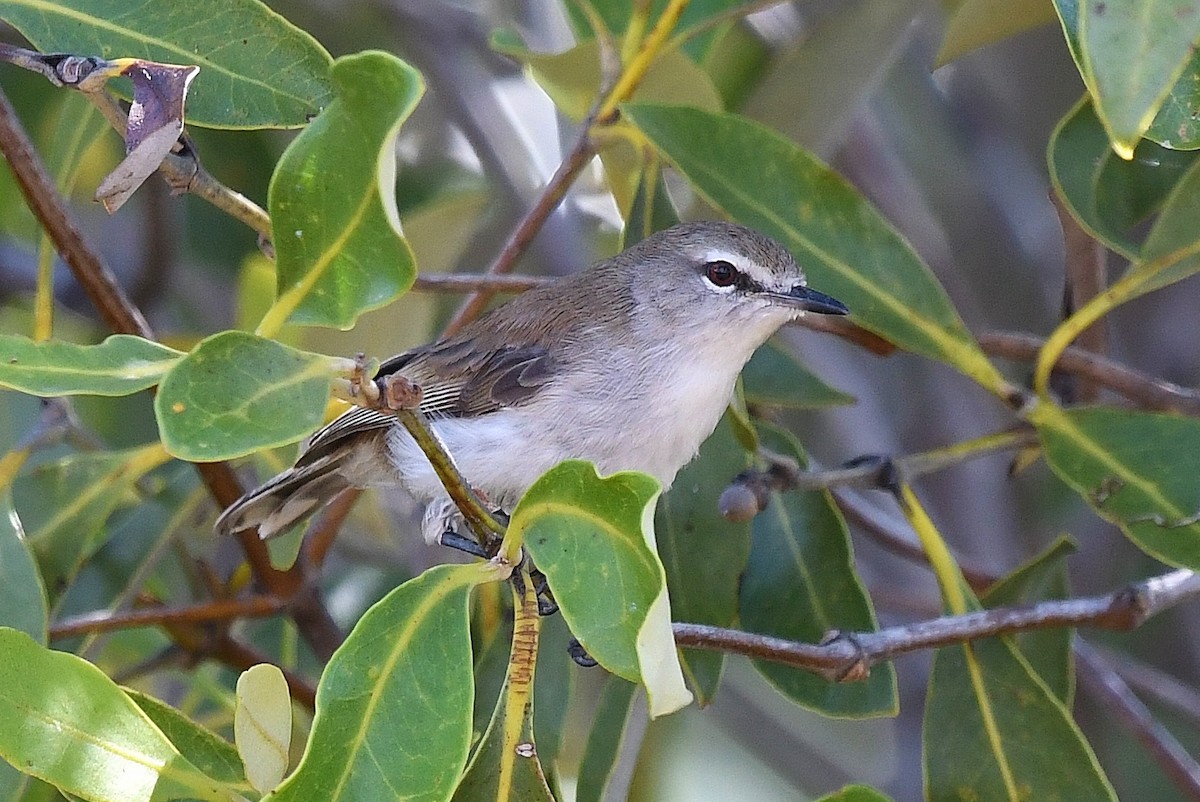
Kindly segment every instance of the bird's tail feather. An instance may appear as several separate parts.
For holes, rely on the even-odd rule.
[[[278,475],[259,487],[247,493],[225,510],[215,523],[217,534],[228,535],[257,526],[261,538],[268,539],[283,532],[294,523],[329,501],[338,493],[351,486],[344,464],[349,456],[347,448],[334,450],[318,459],[299,464]]]

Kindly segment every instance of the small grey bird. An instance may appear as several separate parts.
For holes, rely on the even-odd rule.
[[[423,388],[422,412],[468,482],[497,508],[510,510],[539,476],[566,458],[591,460],[602,475],[632,469],[654,475],[666,489],[716,426],[732,396],[737,377],[755,350],[785,323],[806,313],[848,314],[843,303],[807,287],[804,273],[787,250],[770,238],[743,226],[722,222],[694,222],[661,231],[611,259],[521,295],[446,338],[393,357],[381,366],[380,375],[399,374]],[[226,534],[257,526],[264,539],[279,533],[348,487],[403,487],[428,505],[422,527],[425,538],[433,543],[462,520],[423,453],[394,417],[355,407],[313,435],[294,466],[237,500],[216,522],[217,531]]]

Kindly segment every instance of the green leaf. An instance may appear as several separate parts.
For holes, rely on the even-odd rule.
[[[937,651],[927,697],[924,724],[924,750],[926,797],[931,802],[961,802],[966,787],[974,799],[1018,801],[1051,799],[1063,802],[1094,802],[1117,799],[1095,756],[1067,710],[1007,639],[991,638]]]
[[[234,745],[192,720],[176,709],[153,697],[132,689],[124,688],[125,693],[132,699],[184,757],[206,775],[224,784],[237,787],[245,793],[251,790],[246,780],[242,762]]]
[[[856,398],[831,387],[800,364],[790,352],[772,340],[756,351],[742,371],[742,381],[747,404],[795,409],[814,409],[855,403]]]
[[[890,798],[874,789],[860,785],[847,786],[836,792],[820,798],[817,802],[891,802]]]
[[[527,65],[533,78],[567,116],[576,121],[583,120],[595,102],[601,83],[599,44],[592,38],[567,51],[557,54],[541,54],[530,51],[508,34],[500,33],[492,38],[492,48]],[[718,112],[722,108],[720,97],[708,74],[679,51],[672,50],[660,54],[633,95],[637,100],[678,103]]]
[[[318,686],[315,716],[305,754],[295,772],[267,799],[277,802],[342,802],[380,799],[449,800],[466,762],[471,734],[473,691],[468,613],[471,588],[494,577],[486,564],[437,566],[400,586],[366,612],[327,666]]]
[[[532,582],[526,581],[520,594],[514,588],[515,626],[506,675],[488,726],[453,797],[461,802],[475,802],[479,800],[517,800],[533,802],[555,802],[544,774],[534,736],[533,719],[533,688],[541,623]]]
[[[630,715],[636,695],[637,685],[610,674],[606,682],[596,710],[579,769],[575,802],[601,802],[605,797],[605,790],[617,766],[628,730]]]
[[[773,494],[766,510],[754,518],[751,554],[741,587],[741,623],[748,631],[817,644],[829,631],[873,631],[878,627],[868,596],[854,569],[852,550],[846,525],[827,492],[791,492]],[[849,683],[832,682],[806,671],[756,659],[754,665],[781,693],[800,705],[828,715],[851,717],[894,715],[898,707],[895,671],[890,663],[876,665],[866,681]],[[785,431],[760,424],[760,434],[766,447],[806,465],[808,460],[799,444]]]
[[[48,616],[46,590],[23,531],[21,521],[13,507],[10,495],[3,492],[0,496],[0,626],[9,627],[25,633],[43,645],[47,642]]]
[[[161,383],[155,399],[155,411],[164,446],[174,457],[199,462],[229,459],[263,449],[293,442],[315,431],[322,424],[334,370],[332,359],[290,348],[279,343],[242,332],[225,330],[204,340],[170,370]]]
[[[1084,80],[1095,100],[1098,115],[1116,152],[1124,158],[1130,158],[1138,141],[1147,130],[1175,84],[1191,61],[1196,40],[1200,37],[1200,8],[1188,0],[1085,0],[1078,11],[1078,34]]]
[[[329,55],[317,41],[257,0],[198,0],[186,3],[130,3],[124,0],[0,0],[0,17],[12,24],[40,51],[99,56],[108,59],[128,57],[181,65],[195,64],[202,68],[187,98],[188,124],[222,128],[300,127],[329,101]]]
[[[51,783],[66,792],[97,802],[133,802],[183,798],[209,800],[232,800],[232,794],[185,759],[138,706],[98,668],[74,655],[47,650],[23,633],[0,627],[0,755],[23,771]]]
[[[702,197],[732,217],[775,237],[794,254],[817,288],[845,301],[857,323],[915,352],[949,363],[993,392],[1003,392],[1004,380],[979,350],[936,279],[890,224],[847,182],[806,151],[762,125],[733,114],[715,114],[692,108],[641,103],[622,106],[624,118],[636,125],[658,151],[678,168]]]
[[[1153,122],[1144,135],[1148,139],[1158,143],[1167,148],[1182,150],[1200,150],[1200,52],[1196,52],[1192,57],[1166,98]]]
[[[121,451],[80,453],[39,465],[16,480],[13,487],[13,501],[25,524],[27,542],[37,557],[45,584],[53,595],[58,595],[76,574],[83,562],[106,542],[109,532],[105,523],[117,508],[134,500],[132,492],[137,481],[148,472],[167,461],[167,456],[156,443],[145,447]]]
[[[168,370],[183,357],[183,353],[160,344],[131,335],[112,335],[99,345],[81,345],[53,340],[39,343],[18,335],[0,334],[0,350],[5,356],[0,362],[0,386],[43,397],[82,394],[117,396],[132,394],[157,384]]]
[[[274,334],[285,321],[349,329],[360,314],[388,303],[410,287],[417,273],[412,252],[402,234],[395,196],[396,167],[394,142],[400,127],[412,111],[424,90],[419,72],[394,56],[376,50],[338,58],[332,71],[337,98],[287,147],[272,176],[268,197],[278,264],[278,299],[259,327],[259,333]]]
[[[237,750],[245,767],[247,779],[256,790],[266,793],[276,787],[283,778],[288,765],[292,728],[291,700],[286,680],[278,667],[267,663],[261,663],[246,670],[239,676],[236,687],[236,703],[234,728]]]
[[[1140,247],[1131,235],[1134,228],[1161,209],[1168,196],[1197,161],[1195,154],[1169,150],[1149,141],[1140,142],[1131,161],[1116,158],[1089,99],[1084,99],[1065,116],[1052,135],[1048,155],[1051,179],[1059,195],[1068,205],[1075,218],[1094,236],[1110,248],[1136,262]]]
[[[1063,410],[1050,404],[1041,404],[1030,413],[1029,420],[1037,427],[1049,466],[1070,486],[1083,496],[1100,515],[1115,524],[1139,547],[1164,563],[1200,569],[1200,420],[1174,415],[1104,407]]]
[[[951,9],[946,31],[936,61],[937,66],[946,64],[969,52],[992,43],[998,42],[1030,29],[1051,23],[1057,20],[1053,4],[1045,0],[958,0],[948,4]]]
[[[569,459],[545,474],[527,491],[512,514],[507,537],[518,546],[523,544],[543,573],[569,627],[590,655],[611,672],[646,686],[651,717],[672,712],[692,701],[683,681],[673,637],[664,569],[654,550],[653,511],[660,489],[657,481],[644,474],[626,471],[601,479],[590,463]]]
[[[722,518],[718,508],[718,498],[733,478],[751,465],[749,457],[734,436],[727,414],[712,435],[702,446],[697,457],[680,471],[671,488],[660,500],[655,519],[658,552],[666,571],[673,615],[677,620],[726,627],[733,627],[738,613],[738,585],[750,553],[750,528],[748,523],[734,523]],[[721,652],[685,649],[681,655],[682,666],[690,687],[701,705],[707,705],[715,696],[724,661]]]
[[[1045,550],[990,587],[981,600],[985,608],[992,609],[1003,606],[1025,605],[1048,599],[1065,599],[1070,597],[1069,582],[1065,558],[1077,549],[1068,537],[1060,537]],[[1074,629],[1061,627],[1019,633],[1016,637],[1017,646],[1032,668],[1047,685],[1056,698],[1069,708],[1072,704],[1075,682],[1072,643]]]
[[[557,764],[567,728],[573,725],[568,716],[578,669],[567,648],[571,634],[561,616],[552,616],[543,621],[534,691],[534,705],[538,713],[534,721],[534,733],[537,744],[539,760],[554,791]]]
[[[1142,248],[1140,263],[1133,266],[1124,280],[1136,282],[1136,295],[1144,294],[1191,276],[1200,270],[1200,235],[1195,224],[1200,212],[1200,161],[1194,161],[1171,191]]]

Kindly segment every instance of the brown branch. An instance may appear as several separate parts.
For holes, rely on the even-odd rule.
[[[500,274],[424,274],[417,277],[413,286],[414,290],[435,292],[452,293],[484,291],[499,293],[520,293],[554,282],[552,278],[532,276],[516,276]]]
[[[92,633],[97,633],[123,629],[171,624],[199,624],[213,622],[229,622],[243,618],[254,618],[270,616],[285,608],[285,604],[273,596],[250,596],[236,599],[221,599],[200,604],[177,607],[158,606],[121,612],[104,611],[71,617],[51,626],[49,632],[50,639],[59,639]]]
[[[1071,345],[1065,350],[1055,366],[1055,372],[1076,374],[1087,378],[1149,409],[1175,412],[1200,417],[1200,393],[1153,377],[1106,358]],[[1011,360],[1033,362],[1045,340],[1037,336],[1012,332],[993,332],[983,334],[977,338],[983,350],[989,355]]]
[[[1157,721],[1146,706],[1133,693],[1129,687],[1096,650],[1084,641],[1077,639],[1074,645],[1079,677],[1091,693],[1102,699],[1108,707],[1114,710],[1125,725],[1147,750],[1171,780],[1192,800],[1200,800],[1200,767],[1169,730]]]
[[[1105,268],[1107,250],[1082,227],[1056,192],[1051,192],[1050,197],[1058,215],[1064,238],[1065,256],[1063,311],[1064,319],[1089,302],[1104,290],[1106,282]],[[1108,353],[1108,326],[1106,318],[1102,318],[1078,335],[1076,343],[1082,350],[1096,354]],[[1074,385],[1073,400],[1080,403],[1094,402],[1099,394],[1095,382],[1081,375]]]
[[[1200,576],[1183,568],[1105,595],[1065,600],[1048,600],[1026,606],[991,609],[888,628],[877,632],[833,633],[824,644],[808,644],[751,633],[698,624],[674,623],[676,643],[681,646],[742,654],[811,671],[829,679],[862,678],[871,665],[910,652],[965,643],[982,638],[1048,628],[1085,627],[1122,631],[1136,628],[1154,615],[1200,594]]]

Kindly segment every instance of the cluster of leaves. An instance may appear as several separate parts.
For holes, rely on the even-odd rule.
[[[289,775],[290,707],[281,675],[251,669],[237,685],[236,748],[174,708],[114,683],[90,661],[47,648],[47,604],[61,600],[85,564],[116,531],[107,521],[171,459],[206,462],[234,459],[301,439],[321,425],[334,383],[352,368],[345,360],[296,349],[278,340],[286,325],[343,328],[409,290],[418,269],[397,209],[395,138],[424,91],[420,73],[393,55],[372,50],[332,60],[317,42],[254,0],[230,0],[221,15],[191,20],[183,8],[68,2],[52,6],[0,1],[0,15],[40,50],[199,65],[188,100],[188,124],[226,128],[303,127],[274,167],[266,203],[274,231],[275,293],[255,332],[221,330],[183,351],[126,334],[92,345],[0,334],[0,385],[28,394],[125,396],[153,388],[159,441],[132,449],[73,453],[20,473],[28,443],[0,463],[0,486],[12,489],[0,519],[0,700],[0,755],[20,772],[88,800],[197,799],[555,798],[557,733],[536,733],[533,716],[539,623],[528,577],[514,584],[513,629],[472,619],[507,573],[488,563],[436,567],[388,593],[367,612],[321,673],[312,728]],[[1083,226],[1132,265],[1112,289],[1078,311],[1046,341],[1031,396],[1018,391],[981,350],[931,271],[897,232],[851,185],[802,148],[766,126],[728,110],[708,66],[737,2],[696,0],[674,21],[684,3],[570,3],[578,46],[564,54],[539,55],[504,33],[494,46],[522,62],[565,115],[584,121],[590,108],[621,103],[596,140],[629,243],[676,219],[662,176],[668,166],[713,210],[776,237],[805,265],[813,284],[847,303],[857,324],[899,348],[955,368],[1035,427],[1044,458],[1061,478],[1148,554],[1170,565],[1199,568],[1200,421],[1115,407],[1068,408],[1047,391],[1050,368],[1074,335],[1122,302],[1181,279],[1200,268],[1193,110],[1199,106],[1191,46],[1200,34],[1200,13],[1173,18],[1164,4],[1058,2],[1055,7],[1089,94],[1061,123],[1050,144],[1050,169],[1060,196]],[[805,465],[805,452],[790,433],[735,408],[666,495],[644,475],[599,476],[585,463],[564,463],[536,484],[513,512],[504,551],[526,547],[546,576],[572,632],[614,678],[580,777],[580,798],[599,798],[637,682],[645,687],[652,716],[717,694],[725,658],[719,653],[673,649],[671,618],[814,642],[830,630],[870,631],[875,615],[854,567],[845,524],[827,492],[776,494],[751,524],[722,520],[714,502],[734,473],[757,465],[760,446]],[[925,772],[928,798],[1037,799],[1116,798],[1069,711],[1072,689],[1069,638],[1058,633],[1035,644],[997,639],[942,649],[936,657],[926,710]],[[1051,550],[978,599],[966,584],[910,487],[900,498],[931,559],[951,614],[1062,591],[1062,548]],[[895,674],[884,664],[859,683],[836,683],[791,668],[755,661],[779,694],[805,707],[838,717],[885,716],[898,708]],[[849,401],[770,346],[747,368],[742,396],[751,409],[824,406]],[[945,53],[1010,31],[967,1],[957,12]],[[621,97],[601,79],[605,37],[633,43],[622,50],[622,77],[648,67]],[[473,664],[480,679],[504,677],[489,724]],[[879,800],[878,792],[856,786],[829,799]],[[0,782],[18,787],[18,775],[0,764]]]

